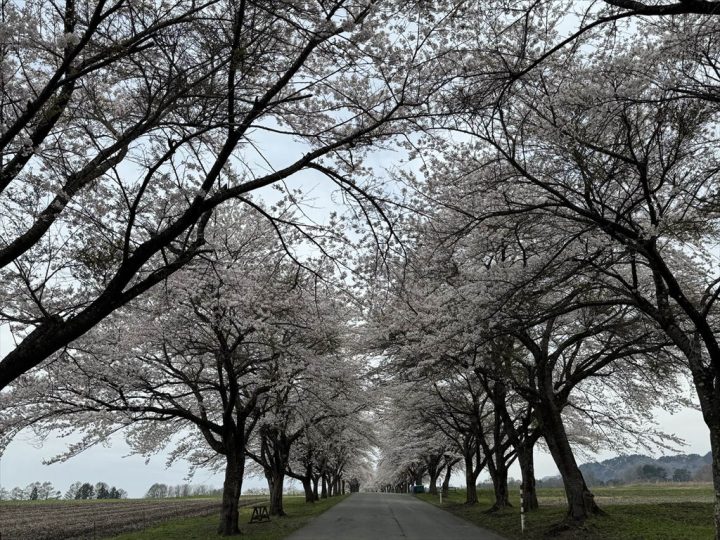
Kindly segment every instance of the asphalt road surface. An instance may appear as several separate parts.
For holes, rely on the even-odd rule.
[[[504,540],[493,532],[485,530],[427,503],[423,502],[409,494],[359,493],[354,494],[330,509],[303,528],[290,535],[286,540],[390,540],[403,539],[428,540]]]

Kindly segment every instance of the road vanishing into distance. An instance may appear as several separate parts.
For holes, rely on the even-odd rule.
[[[290,535],[286,540],[391,540],[404,539],[427,540],[504,540],[501,536],[476,526],[436,507],[407,494],[371,493],[356,493],[336,505],[318,517],[305,527]]]

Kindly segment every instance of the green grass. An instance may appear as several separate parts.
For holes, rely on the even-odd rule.
[[[627,485],[612,487],[596,487],[592,489],[598,504],[635,504],[655,502],[713,502],[713,489],[710,483],[665,483],[663,484],[645,484]],[[540,502],[550,504],[565,504],[565,496],[563,488],[540,488],[539,493]]]
[[[712,494],[712,487],[705,485],[637,485],[612,488],[598,488],[593,491],[601,507],[608,515],[591,518],[580,530],[569,531],[558,537],[565,538],[581,538],[591,540],[698,540],[714,538]],[[480,526],[494,530],[510,539],[543,539],[554,524],[560,523],[565,516],[563,489],[539,488],[538,493],[541,506],[539,511],[526,514],[526,533],[521,535],[519,505],[519,494],[510,497],[513,508],[491,514],[484,513],[492,504],[492,491],[487,489],[479,490],[479,505],[464,506],[465,491],[452,492],[443,501],[442,508]],[[422,494],[420,498],[438,506],[438,497]]]
[[[251,507],[241,508],[240,517],[240,526],[243,540],[277,540],[285,537],[310,522],[313,518],[327,510],[347,497],[347,495],[322,500],[313,504],[305,503],[304,497],[284,497],[284,510],[288,515],[280,518],[274,517],[268,522],[248,524],[252,511]],[[203,540],[209,538],[218,537],[217,530],[219,519],[219,515],[172,520],[157,526],[140,531],[109,537],[113,540]]]

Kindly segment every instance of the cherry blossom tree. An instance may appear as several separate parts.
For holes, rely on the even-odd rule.
[[[249,192],[314,174],[329,180],[371,215],[382,215],[382,204],[372,199],[374,188],[363,183],[363,157],[376,142],[388,143],[397,134],[413,131],[449,74],[432,66],[443,44],[435,8],[423,2],[324,0],[313,1],[191,0],[166,3],[139,1],[2,1],[0,12],[2,39],[0,169],[0,324],[11,326],[16,346],[0,360],[0,389],[83,335],[111,313],[167,278],[201,252],[211,211],[231,199],[247,202]],[[272,152],[282,146],[283,156]]]
[[[474,215],[479,220],[501,215],[526,214],[556,220],[564,230],[581,232],[588,249],[581,263],[597,272],[593,282],[606,289],[616,303],[628,305],[654,324],[683,355],[692,376],[709,431],[713,453],[717,455],[718,414],[715,395],[717,337],[714,331],[717,263],[711,247],[715,241],[712,183],[717,160],[711,129],[717,113],[714,103],[697,95],[705,63],[689,54],[679,59],[677,55],[653,64],[655,68],[638,75],[634,62],[646,53],[645,48],[619,46],[588,57],[579,51],[572,56],[573,65],[547,62],[534,76],[525,77],[512,96],[493,113],[484,114],[477,110],[468,120],[465,132],[488,145],[463,165],[478,171],[478,164],[494,159],[494,179],[487,173],[474,174],[475,190],[492,191],[496,205]],[[696,76],[693,86],[685,86],[684,74],[691,71],[694,64]],[[681,59],[684,72],[678,73],[673,67]]]
[[[646,317],[605,283],[605,272],[614,267],[606,245],[593,240],[582,223],[575,226],[542,214],[544,202],[522,185],[511,184],[512,172],[508,165],[470,144],[458,146],[471,157],[474,149],[479,155],[469,161],[452,152],[453,159],[431,161],[432,176],[424,193],[432,205],[418,222],[410,261],[400,265],[394,287],[395,300],[376,310],[383,353],[415,380],[435,378],[452,389],[453,378],[458,376],[477,403],[485,403],[485,414],[475,415],[474,438],[494,482],[497,508],[507,504],[506,465],[522,453],[523,485],[529,507],[533,505],[532,448],[541,434],[563,475],[568,498],[568,515],[576,522],[597,511],[577,465],[563,417],[568,406],[582,410],[593,423],[601,423],[617,437],[640,445],[662,441],[650,431],[645,442],[636,437],[638,427],[648,421],[644,412],[651,401],[671,408],[684,401],[677,393],[680,369],[672,344]],[[599,398],[587,406],[589,388],[599,396],[606,390],[589,379],[598,376],[610,380],[613,373],[621,373],[642,399],[629,399],[614,410],[615,425],[607,423],[614,413],[597,406]],[[441,414],[463,402],[460,388],[443,400],[448,407]],[[539,344],[553,360],[538,362],[531,350]],[[455,429],[466,437],[472,430],[460,418]],[[508,179],[506,192],[492,190],[504,178]],[[458,444],[471,454],[470,440]],[[571,414],[572,422],[579,426],[584,421]],[[588,435],[583,443],[598,442]],[[517,201],[517,207],[508,206],[508,201]],[[473,418],[468,408],[464,418]],[[547,389],[547,400],[539,395]]]
[[[270,493],[270,514],[280,516],[285,515],[283,504],[283,490],[285,478],[289,470],[293,472],[292,477],[304,476],[293,471],[293,457],[297,460],[307,459],[309,438],[317,430],[328,430],[328,423],[349,421],[353,416],[368,406],[360,396],[361,390],[358,381],[363,373],[355,360],[342,356],[342,349],[336,349],[338,343],[329,348],[324,340],[325,350],[310,354],[296,356],[274,365],[273,377],[276,383],[272,391],[266,394],[256,410],[257,429],[255,436],[247,448],[247,454],[259,467],[267,480]],[[344,452],[340,452],[341,439],[335,436],[330,442],[338,452],[327,449],[321,472],[324,492],[326,482],[331,482],[330,494],[336,494],[340,485],[345,458]],[[335,429],[335,435],[341,431]]]
[[[309,427],[299,441],[294,445],[286,471],[288,476],[301,482],[305,493],[305,502],[314,502],[323,498],[344,493],[345,471],[354,465],[359,466],[370,450],[370,445],[373,440],[373,428],[359,416],[352,416],[328,419]]]
[[[184,458],[195,467],[215,466],[225,472],[220,532],[226,535],[238,533],[238,506],[244,472],[246,445],[258,422],[257,410],[269,392],[282,392],[278,366],[337,347],[344,307],[334,299],[342,298],[305,265],[300,267],[277,237],[277,230],[267,221],[258,221],[255,209],[218,213],[209,221],[205,253],[140,300],[126,306],[43,368],[27,374],[7,397],[13,405],[2,414],[11,424],[18,416],[41,432],[84,432],[84,438],[63,456],[65,460],[126,427],[126,438],[134,451],[148,455],[174,444],[170,460]]]
[[[402,396],[401,398],[389,399],[383,408],[380,422],[383,427],[379,430],[378,443],[381,464],[376,473],[375,482],[385,486],[394,486],[408,482],[420,482],[427,475],[429,482],[429,493],[438,495],[437,482],[449,460],[458,459],[453,442],[434,422],[430,413],[433,406],[439,404],[427,388],[417,384],[401,384],[389,388],[388,394]]]
[[[411,486],[422,481],[427,474],[432,482],[439,473],[441,458],[447,474],[457,462],[462,460],[465,471],[467,504],[476,504],[478,500],[476,486],[478,476],[488,463],[480,438],[488,437],[483,441],[488,449],[493,446],[493,441],[485,429],[488,417],[492,415],[490,404],[474,376],[462,370],[452,370],[452,376],[448,376],[446,371],[432,379],[404,380],[396,381],[392,387],[392,394],[403,396],[403,400],[391,401],[385,406],[383,427],[379,434],[381,454],[376,474],[376,484],[386,489],[404,492]],[[403,373],[405,368],[392,367]],[[403,434],[399,443],[397,433]]]

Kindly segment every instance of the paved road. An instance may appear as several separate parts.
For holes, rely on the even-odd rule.
[[[500,536],[476,526],[449,513],[407,494],[359,493],[352,495],[329,510],[298,531],[288,537],[287,540],[392,540],[403,539],[428,540],[503,540]]]

